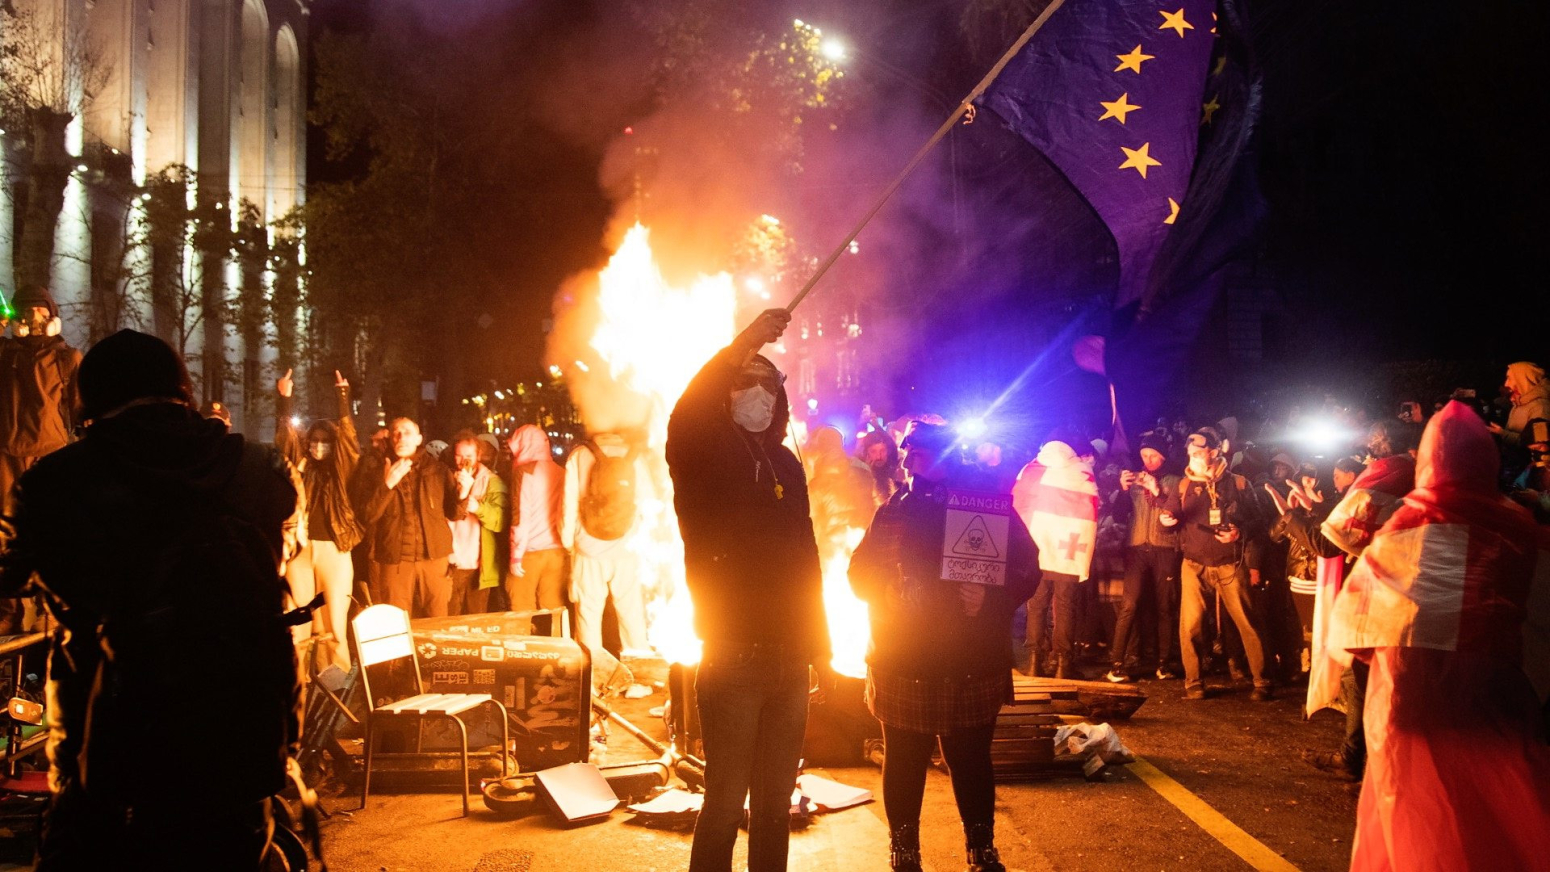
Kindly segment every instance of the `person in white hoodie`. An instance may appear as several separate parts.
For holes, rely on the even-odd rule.
[[[642,656],[650,654],[646,631],[645,602],[639,579],[639,555],[633,548],[633,535],[640,527],[640,506],[654,491],[649,470],[641,453],[619,433],[600,433],[572,451],[565,467],[564,505],[561,537],[564,548],[571,554],[571,598],[577,608],[576,638],[598,659],[603,648],[602,619],[610,594],[614,600],[623,654]]]
[[[510,572],[505,582],[511,609],[520,611],[565,608],[566,554],[559,535],[562,518],[564,472],[552,459],[549,439],[544,430],[534,425],[523,425],[512,432],[508,443],[513,456],[511,485]]]
[[[1099,502],[1095,477],[1090,464],[1082,460],[1068,442],[1057,439],[1044,443],[1035,459],[1022,469],[1012,490],[1013,505],[1038,547],[1041,578],[1027,608],[1027,642],[1030,674],[1041,674],[1039,662],[1044,644],[1051,600],[1054,605],[1054,628],[1051,649],[1055,678],[1069,678],[1075,674],[1071,656],[1072,635],[1076,624],[1077,585],[1088,578],[1096,543]]]

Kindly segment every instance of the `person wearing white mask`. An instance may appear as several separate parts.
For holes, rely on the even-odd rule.
[[[1273,695],[1265,669],[1263,647],[1254,623],[1248,591],[1249,575],[1244,555],[1244,542],[1259,532],[1265,523],[1247,479],[1228,470],[1221,437],[1213,428],[1200,428],[1186,439],[1188,462],[1185,479],[1168,492],[1158,523],[1179,530],[1182,555],[1182,582],[1180,643],[1185,672],[1185,699],[1195,700],[1206,697],[1198,648],[1202,635],[1207,583],[1212,586],[1240,634],[1253,679],[1252,700],[1268,701]]]
[[[349,671],[350,656],[346,633],[354,574],[351,552],[365,535],[347,493],[361,453],[351,413],[349,382],[336,370],[334,374],[338,416],[337,423],[326,419],[315,420],[307,430],[305,441],[299,439],[292,415],[294,384],[291,368],[277,382],[275,444],[300,473],[304,488],[304,524],[300,551],[287,567],[286,577],[297,605],[306,605],[320,590],[325,596],[325,607],[314,615],[314,622],[294,628],[298,643],[309,638],[314,630],[333,634],[331,639],[317,643],[311,663],[318,672],[332,664]]]
[[[778,339],[791,320],[788,311],[775,309],[766,312],[699,371],[676,404],[669,422],[666,452],[685,557],[687,585],[694,604],[696,631],[705,646],[695,682],[707,766],[705,802],[697,822],[689,867],[692,872],[728,872],[748,799],[748,869],[757,872],[787,869],[790,797],[795,784],[806,722],[810,666],[826,671],[830,655],[819,558],[802,464],[782,442],[789,415],[783,374],[757,350]]]

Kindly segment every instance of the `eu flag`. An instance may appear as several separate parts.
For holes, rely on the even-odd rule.
[[[1215,108],[1201,100],[1216,33],[1215,0],[1066,0],[988,89],[980,102],[1004,119],[1008,126],[1039,149],[1085,198],[1103,220],[1117,243],[1120,271],[1116,307],[1127,305],[1144,295],[1152,263],[1169,228],[1190,205],[1185,201],[1200,128]]]

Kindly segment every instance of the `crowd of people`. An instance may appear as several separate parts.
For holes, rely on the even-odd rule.
[[[1273,425],[1258,439],[1243,438],[1231,416],[1199,428],[1168,421],[1142,435],[1134,455],[1108,441],[1056,430],[1009,482],[1001,446],[972,440],[935,415],[885,425],[868,411],[853,457],[834,428],[817,428],[805,442],[806,488],[790,486],[796,456],[781,445],[789,413],[781,376],[756,350],[779,337],[790,316],[774,309],[707,366],[675,416],[678,444],[694,443],[697,463],[670,457],[676,487],[713,488],[679,506],[695,603],[715,604],[698,626],[710,653],[700,678],[707,743],[707,808],[783,806],[792,778],[772,778],[771,760],[791,775],[800,744],[790,666],[805,662],[822,675],[820,562],[844,547],[848,530],[866,529],[848,564],[852,589],[871,607],[866,699],[886,738],[882,796],[890,832],[890,869],[919,872],[923,775],[936,748],[950,771],[971,872],[1004,870],[994,843],[994,777],[990,751],[997,712],[1010,697],[1012,670],[1064,679],[1181,680],[1186,701],[1245,685],[1254,702],[1305,686],[1307,713],[1334,706],[1347,715],[1341,747],[1306,749],[1309,764],[1363,785],[1352,868],[1465,868],[1486,855],[1515,868],[1534,868],[1550,851],[1550,763],[1544,702],[1550,694],[1550,537],[1545,529],[1550,413],[1543,368],[1525,361],[1509,367],[1500,412],[1450,396],[1424,415],[1418,402],[1370,419],[1349,410],[1319,428],[1317,450]],[[700,818],[692,870],[729,869],[735,826],[732,814]],[[750,869],[785,869],[785,822],[775,814],[750,816]],[[792,528],[788,498],[800,496],[813,530]],[[1112,625],[1105,620],[1098,587],[1117,581]],[[1469,768],[1474,752],[1489,761],[1489,773]],[[1207,689],[1207,675],[1226,673],[1221,688]]]
[[[831,653],[821,566],[846,556],[853,593],[871,607],[865,698],[887,741],[883,785],[893,870],[919,870],[924,776],[937,747],[951,774],[971,871],[1004,871],[995,846],[991,736],[1016,672],[1059,679],[1180,681],[1186,701],[1242,691],[1258,702],[1298,688],[1309,712],[1335,706],[1347,716],[1343,744],[1304,753],[1310,765],[1364,785],[1353,866],[1402,869],[1417,850],[1467,858],[1481,843],[1542,860],[1550,826],[1503,829],[1503,807],[1550,825],[1550,769],[1543,704],[1550,683],[1544,582],[1550,513],[1550,394],[1540,366],[1510,366],[1500,413],[1453,399],[1367,420],[1346,412],[1344,436],[1312,449],[1283,427],[1267,426],[1250,438],[1231,416],[1202,427],[1162,420],[1129,450],[1122,435],[1053,430],[1019,470],[1010,453],[928,414],[887,423],[867,409],[852,448],[837,428],[816,426],[797,445],[782,372],[758,351],[781,336],[790,314],[772,309],[705,365],[680,398],[669,421],[666,459],[702,654],[695,683],[707,769],[690,870],[728,870],[746,803],[750,870],[786,868],[789,798],[799,765],[811,681],[827,681]],[[351,669],[348,618],[360,600],[392,604],[417,617],[572,609],[577,638],[598,662],[651,653],[635,532],[658,489],[639,433],[598,433],[558,459],[543,428],[527,424],[502,437],[469,431],[427,442],[417,421],[398,417],[363,441],[355,430],[349,380],[335,372],[336,415],[299,426],[291,371],[277,381],[273,448],[233,435],[217,409],[197,406],[183,362],[160,339],[124,330],[79,355],[57,338],[57,311],[44,293],[17,297],[25,316],[3,350],[13,385],[7,390],[6,503],[0,530],[0,580],[12,603],[38,598],[59,623],[51,656],[53,802],[39,869],[87,868],[118,851],[163,853],[172,841],[210,868],[242,868],[267,839],[269,806],[297,740],[297,667]],[[167,685],[177,643],[167,624],[199,623],[197,608],[222,612],[199,636],[227,653],[204,684],[246,673],[247,750],[219,801],[199,810],[198,834],[184,833],[176,803],[107,761],[119,732],[139,736],[186,711],[128,722],[129,692]],[[1491,777],[1467,777],[1470,749],[1490,760]],[[604,641],[604,614],[611,601],[618,634]],[[1470,807],[1442,828],[1438,809]],[[6,619],[25,627],[32,616],[13,607]]]

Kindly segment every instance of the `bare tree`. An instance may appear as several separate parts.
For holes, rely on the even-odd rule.
[[[94,93],[105,86],[112,70],[89,38],[83,21],[71,21],[57,5],[0,8],[0,115],[9,127],[29,130],[26,179],[26,206],[16,257],[16,274],[20,285],[49,284],[55,227],[64,201],[66,186],[77,159],[68,153],[65,130],[82,112]]]

